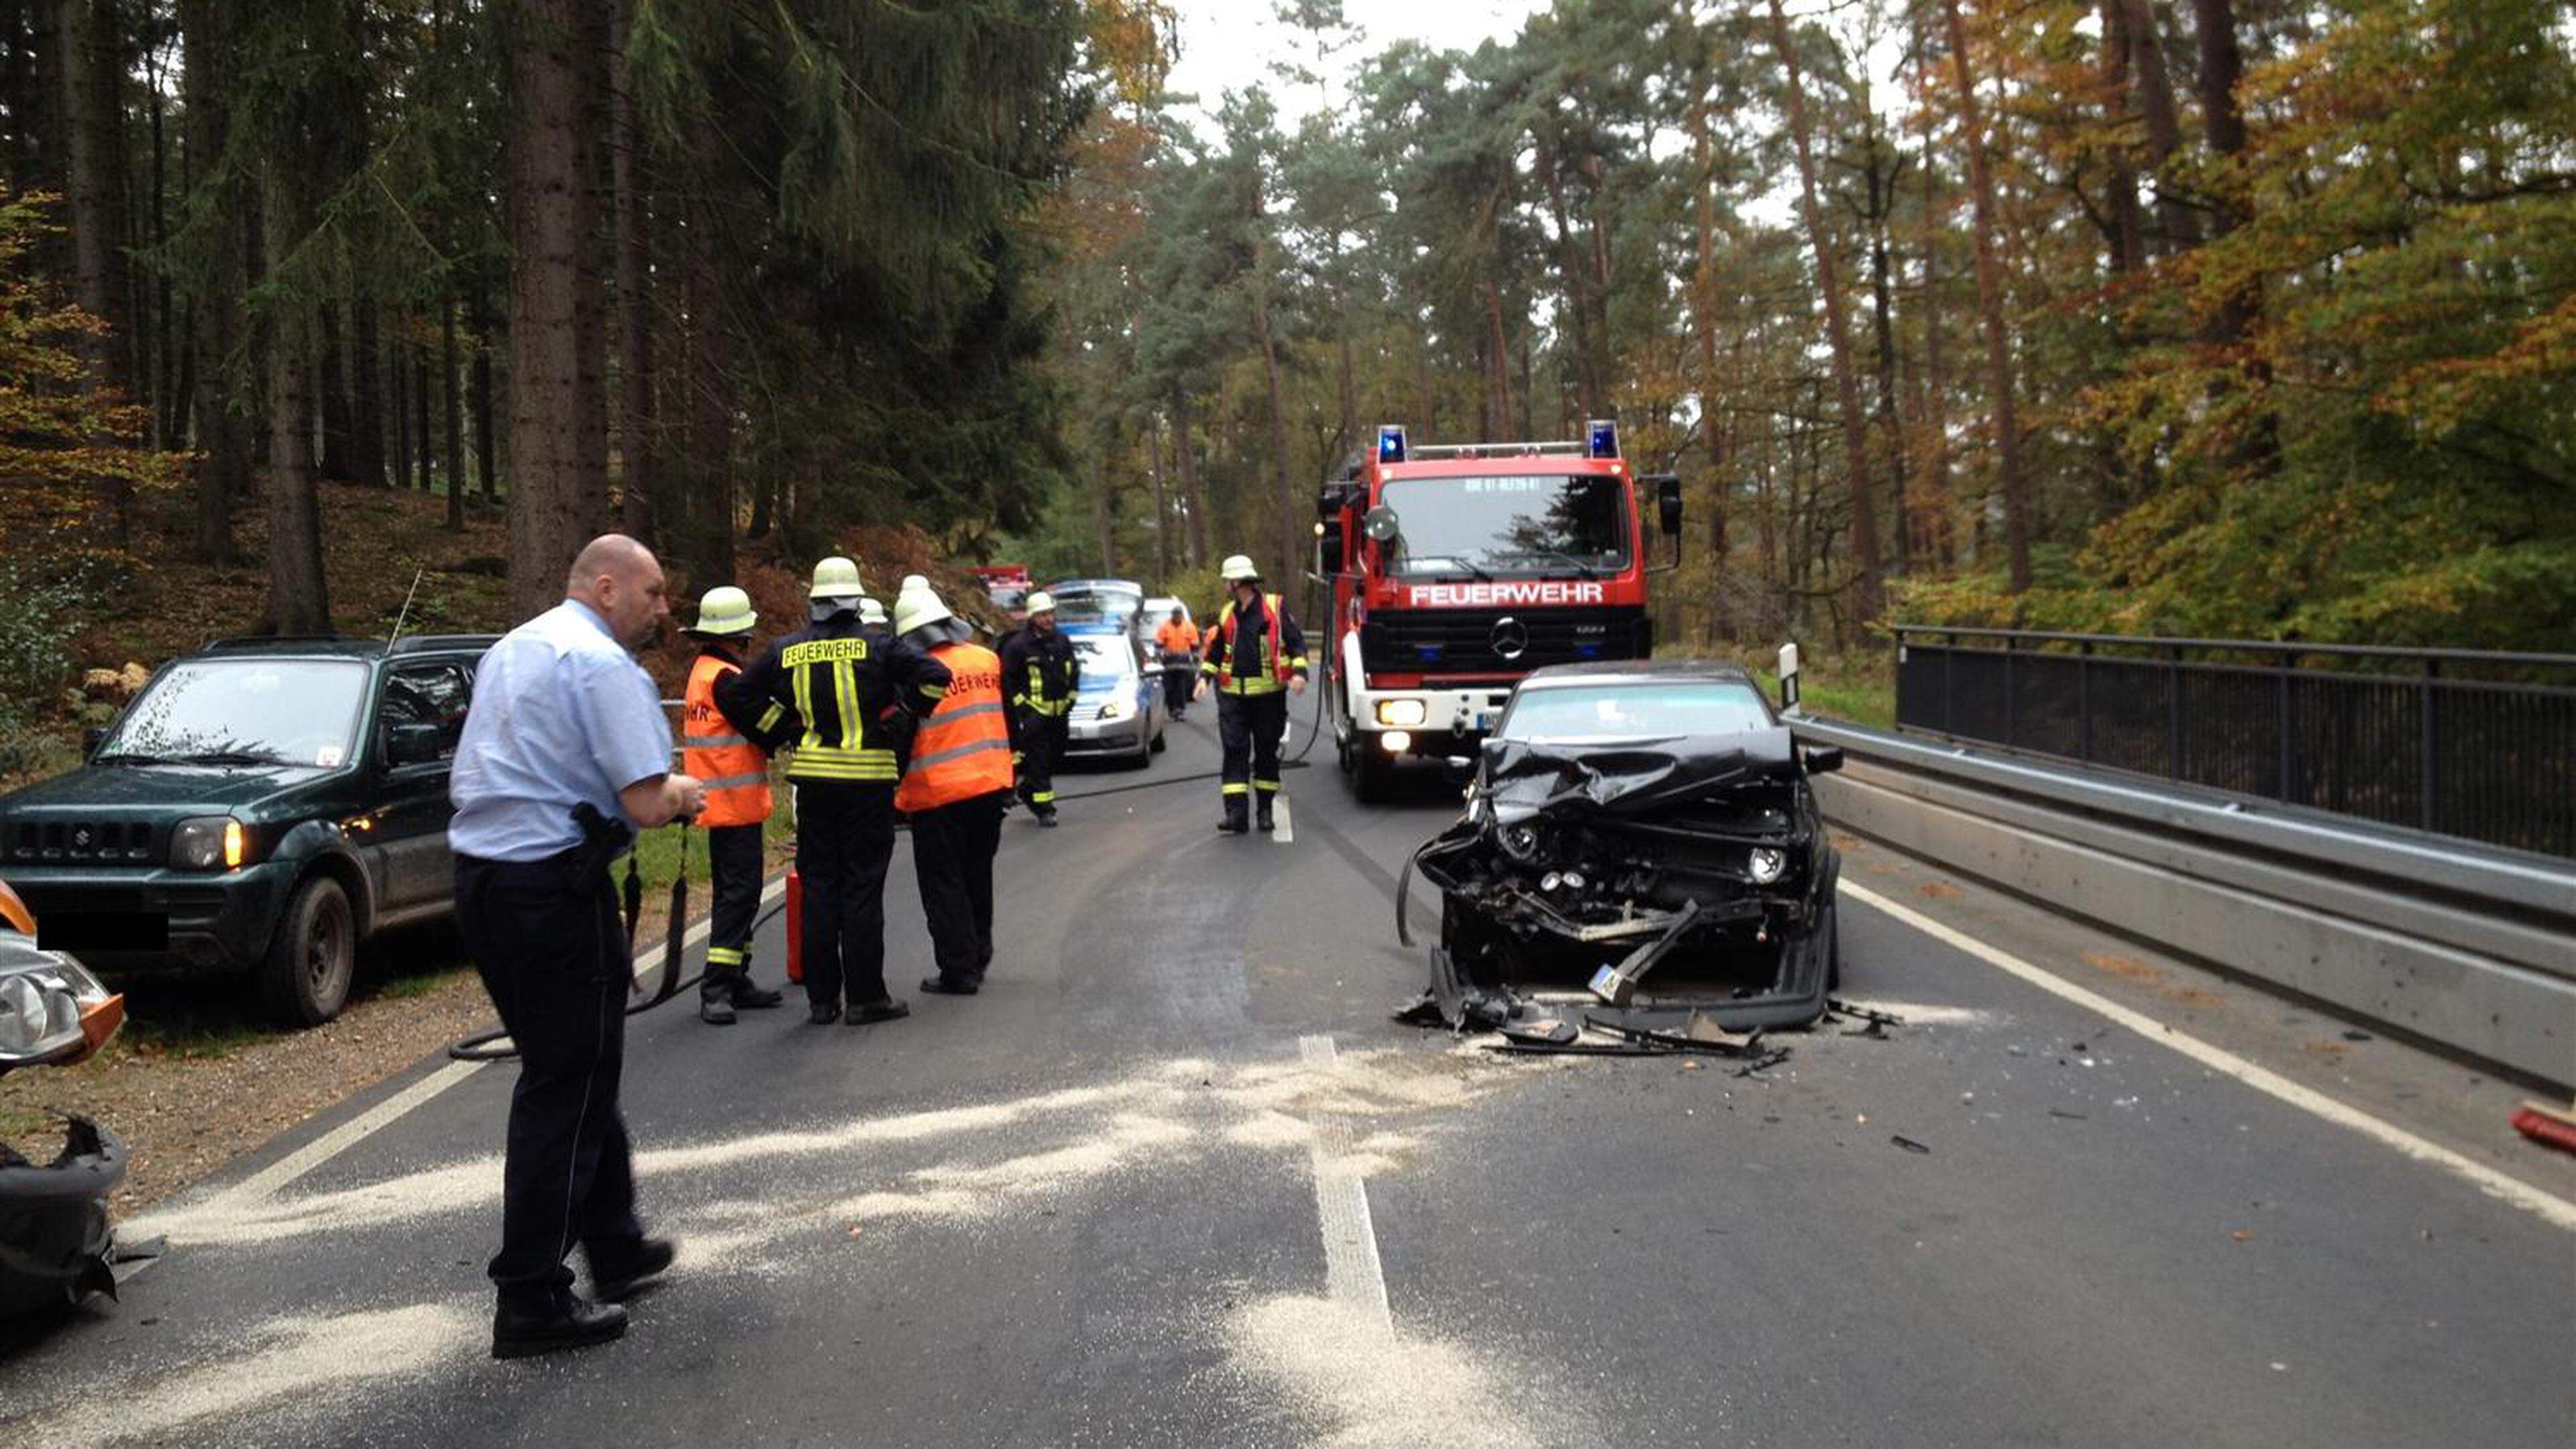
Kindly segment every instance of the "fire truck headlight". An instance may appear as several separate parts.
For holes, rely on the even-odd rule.
[[[1377,719],[1381,725],[1410,728],[1423,725],[1428,717],[1425,701],[1409,698],[1392,698],[1378,701],[1375,706]]]
[[[1381,734],[1380,741],[1383,748],[1390,755],[1402,753],[1410,749],[1412,742],[1410,734],[1402,730],[1389,730]]]

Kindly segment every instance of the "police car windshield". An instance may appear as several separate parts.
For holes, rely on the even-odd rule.
[[[1396,513],[1400,530],[1390,549],[1391,571],[1397,574],[1590,578],[1624,569],[1629,562],[1628,493],[1624,478],[1592,474],[1395,479],[1384,486],[1382,501]]]
[[[214,659],[183,661],[169,667],[129,709],[95,756],[102,763],[118,759],[221,763],[265,763],[334,768],[348,761],[368,679],[366,665],[354,660]]]
[[[1132,673],[1135,667],[1134,655],[1126,636],[1119,634],[1083,633],[1068,635],[1077,654],[1082,684],[1105,683],[1114,678]]]
[[[1502,738],[1533,743],[1620,740],[1732,734],[1771,727],[1772,720],[1760,692],[1740,682],[1689,680],[1525,688],[1515,695],[1496,732]]]

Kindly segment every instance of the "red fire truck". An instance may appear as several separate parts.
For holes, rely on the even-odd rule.
[[[1641,523],[1638,485],[1653,485],[1658,525],[1677,562],[1681,501],[1677,476],[1633,474],[1621,456],[1614,422],[1594,419],[1580,441],[1412,446],[1402,425],[1381,426],[1374,448],[1354,456],[1324,487],[1319,498],[1319,568],[1332,593],[1330,625],[1309,647],[1321,654],[1339,759],[1362,800],[1381,799],[1397,766],[1407,756],[1444,757],[1472,753],[1521,676],[1545,664],[1644,657],[1653,650],[1645,580],[1675,563],[1649,564]]]

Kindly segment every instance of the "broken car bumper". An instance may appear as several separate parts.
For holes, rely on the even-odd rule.
[[[0,1319],[74,1304],[92,1291],[115,1295],[108,1199],[127,1173],[127,1150],[117,1138],[87,1118],[67,1116],[62,1150],[51,1163],[37,1165],[0,1145]]]

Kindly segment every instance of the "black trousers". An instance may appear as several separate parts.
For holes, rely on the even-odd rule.
[[[949,981],[980,981],[992,959],[993,863],[998,847],[1006,793],[998,791],[911,815],[912,847],[920,896],[932,940],[938,975]]]
[[[711,906],[708,970],[702,982],[702,996],[729,996],[729,981],[713,967],[748,967],[764,875],[763,826],[757,823],[709,828],[705,831],[709,861]]]
[[[1287,718],[1287,692],[1280,690],[1257,694],[1218,693],[1218,728],[1222,751],[1222,791],[1229,798],[1251,793],[1273,794],[1280,789],[1279,749]]]
[[[1055,808],[1054,776],[1066,752],[1070,731],[1070,713],[1049,715],[1023,709],[1014,728],[1014,748],[1018,755],[1018,794],[1037,813],[1051,813]]]
[[[893,846],[894,814],[892,784],[804,780],[796,783],[797,865],[804,891],[800,948],[805,986],[811,1004],[823,1005],[846,999],[852,1005],[884,1000],[889,996],[884,978],[884,885]]]
[[[1176,718],[1185,712],[1198,677],[1197,667],[1185,661],[1177,664],[1167,664],[1163,669],[1167,706]]]
[[[627,1252],[643,1232],[634,1211],[629,1139],[619,1108],[625,1016],[632,966],[609,873],[595,857],[569,853],[526,864],[457,857],[456,898],[460,935],[519,1054],[520,1068],[509,1111],[503,1189],[502,1246],[487,1268],[505,1302],[532,1309],[553,1303],[574,1281],[564,1259],[576,1241],[596,1252]]]

